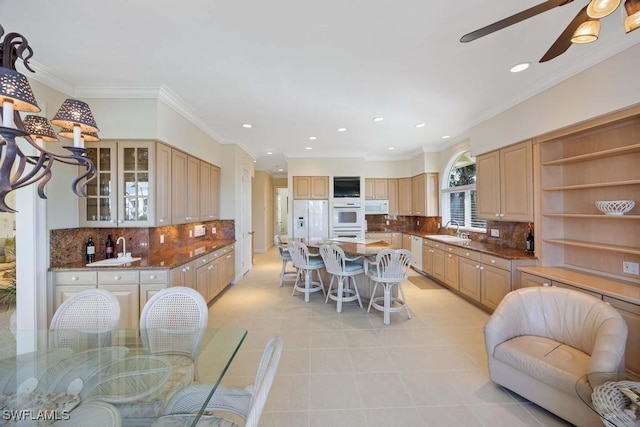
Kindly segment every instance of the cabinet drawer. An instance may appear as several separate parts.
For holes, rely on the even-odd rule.
[[[432,240],[426,238],[424,239],[423,240],[423,246],[429,247],[433,247],[433,246],[435,242]]]
[[[54,273],[54,278],[56,285],[97,285],[97,271],[62,271]]]
[[[457,252],[459,256],[470,259],[475,261],[480,262],[481,258],[481,253],[465,248],[458,248]]]
[[[528,287],[545,286],[551,286],[551,280],[547,278],[539,276],[524,272],[520,272],[520,278],[519,283],[517,287],[520,288]]]
[[[438,249],[444,250],[447,245],[441,242],[437,241],[431,241],[431,247]],[[423,240],[427,240],[429,239],[425,239]]]
[[[169,279],[169,270],[141,270],[140,273],[140,283],[148,284],[152,284],[156,283],[160,284],[164,284],[168,283]]]
[[[501,258],[488,254],[483,253],[481,256],[481,262],[484,264],[493,266],[501,269],[511,271],[511,261],[506,259]]]
[[[227,246],[223,248],[222,249],[222,254],[226,254],[234,250],[234,244]]]
[[[109,284],[139,284],[139,270],[115,270],[113,271],[98,271],[98,282],[100,285]]]
[[[552,280],[552,286],[560,287],[561,288],[565,288],[573,290],[592,295],[593,296],[598,299],[602,299],[603,298],[602,294],[583,289],[582,288],[567,284],[563,282]]]
[[[457,254],[459,248],[455,246],[449,245],[444,245],[443,250],[444,248],[445,253],[453,254]]]

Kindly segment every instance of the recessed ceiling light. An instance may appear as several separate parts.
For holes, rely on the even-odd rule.
[[[274,153],[270,151],[268,151],[267,150],[266,155],[271,155]]]
[[[313,136],[311,136],[310,135],[309,140],[317,140],[317,137]]]
[[[279,172],[283,172],[283,169],[281,168],[278,169]]]
[[[241,125],[243,126],[241,127],[246,128],[252,128],[252,125],[248,123],[245,123]]]
[[[382,117],[377,117],[373,118],[373,121],[376,122],[380,122],[384,120],[384,118]]]
[[[419,123],[414,126],[417,128],[422,128],[426,126],[426,124],[424,123]]]
[[[388,150],[393,150],[396,148],[394,147],[388,147]]]
[[[442,139],[446,139],[450,138],[450,135],[446,135],[442,136]]]
[[[312,150],[313,148],[309,146],[308,147],[307,145],[306,150]]]
[[[347,129],[343,127],[336,129],[340,132],[345,132]]]
[[[530,65],[530,63],[524,62],[526,63],[521,63],[514,66],[509,70],[511,71],[509,72],[516,73],[526,70]]]

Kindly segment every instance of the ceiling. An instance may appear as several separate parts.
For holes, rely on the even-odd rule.
[[[422,152],[438,151],[467,137],[471,127],[640,41],[640,30],[626,35],[623,28],[623,7],[602,20],[600,39],[592,44],[572,46],[566,54],[541,65],[538,60],[588,0],[578,0],[470,43],[459,43],[460,36],[543,1],[463,0],[458,1],[376,0],[325,0],[321,2],[300,0],[243,1],[193,0],[181,2],[162,0],[113,0],[98,2],[82,0],[0,1],[0,22],[6,31],[24,34],[34,51],[33,62],[41,79],[75,97],[142,96],[161,86],[179,100],[187,116],[219,142],[238,144],[256,159],[256,169],[278,174],[277,167],[287,170],[287,157],[356,157],[377,160],[408,159]],[[532,67],[522,73],[509,73],[510,66],[529,61]]]

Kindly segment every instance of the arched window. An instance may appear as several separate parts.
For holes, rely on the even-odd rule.
[[[471,156],[470,151],[465,151],[457,156],[453,161],[448,172],[448,181],[443,183],[442,196],[442,203],[443,207],[442,214],[444,223],[451,221],[459,224],[461,228],[480,231],[486,231],[486,221],[477,217],[476,169],[475,157]]]

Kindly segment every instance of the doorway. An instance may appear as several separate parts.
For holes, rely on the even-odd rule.
[[[274,215],[275,221],[274,229],[276,234],[283,236],[288,236],[288,189],[287,187],[280,187],[276,188],[275,201],[274,205],[275,211]]]

